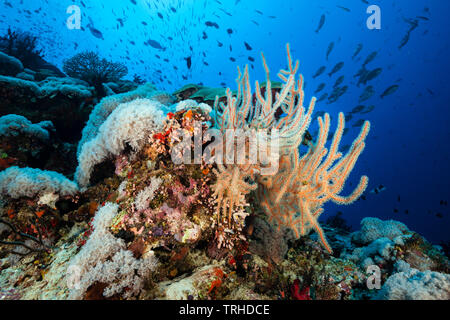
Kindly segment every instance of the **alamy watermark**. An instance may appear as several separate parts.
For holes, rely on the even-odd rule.
[[[66,13],[70,15],[66,21],[66,25],[69,30],[80,30],[81,28],[81,10],[79,6],[75,5],[72,5],[67,8]]]
[[[279,147],[280,138],[278,130],[274,129],[270,130],[270,134],[267,130],[262,130],[250,129],[246,130],[240,129],[229,129],[222,131],[214,128],[210,128],[204,132],[202,130],[202,123],[197,121],[193,125],[193,132],[183,129],[174,130],[171,134],[171,141],[178,142],[172,149],[171,155],[172,161],[176,164],[202,164],[203,161],[208,164],[214,163],[219,164],[260,165],[260,175],[274,175],[278,170],[280,145]]]
[[[379,6],[375,5],[371,5],[367,8],[366,13],[370,15],[366,22],[367,28],[371,30],[376,29],[378,30],[381,29],[381,10]]]
[[[367,282],[366,280],[367,288],[370,290],[377,289],[381,289],[381,270],[379,266],[375,265],[369,265],[367,268],[366,272],[368,275]]]

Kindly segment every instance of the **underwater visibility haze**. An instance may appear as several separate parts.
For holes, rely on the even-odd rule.
[[[33,299],[306,300],[450,300],[450,218],[449,213],[450,169],[449,162],[450,42],[449,1],[391,0],[279,0],[0,0],[0,300]]]

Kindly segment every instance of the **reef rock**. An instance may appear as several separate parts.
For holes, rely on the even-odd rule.
[[[2,52],[0,52],[0,74],[8,76],[14,76],[23,71],[25,69],[24,68],[21,62],[17,59]]]

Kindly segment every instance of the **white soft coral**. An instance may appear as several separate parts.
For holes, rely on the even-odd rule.
[[[79,162],[75,176],[77,181],[80,186],[85,187],[89,184],[90,176],[95,165],[100,163],[105,160],[110,156],[117,156],[124,150],[127,144],[135,151],[138,151],[147,140],[146,139],[151,133],[158,130],[161,126],[164,118],[161,110],[163,106],[158,102],[147,99],[138,99],[133,101],[119,105],[108,117],[100,127],[97,134],[94,138],[83,144],[78,155],[78,162]]]

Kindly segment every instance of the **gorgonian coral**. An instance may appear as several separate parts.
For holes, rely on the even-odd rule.
[[[318,140],[314,143],[309,142],[310,138],[305,135],[309,126],[316,99],[312,98],[307,112],[304,107],[303,77],[296,78],[299,66],[298,60],[293,65],[288,43],[287,47],[288,69],[279,71],[278,75],[282,82],[279,92],[275,92],[275,100],[272,92],[269,69],[263,55],[262,57],[267,79],[264,91],[256,80],[256,95],[252,95],[247,66],[243,74],[239,71],[237,96],[233,96],[231,90],[227,89],[227,102],[222,104],[217,97],[215,103],[216,124],[222,132],[230,129],[248,131],[254,129],[270,131],[278,130],[279,134],[278,144],[279,148],[279,169],[272,175],[261,175],[260,173],[266,159],[259,159],[259,163],[251,168],[256,172],[254,178],[244,171],[242,164],[229,165],[227,169],[228,175],[223,172],[216,172],[218,178],[215,186],[218,209],[228,202],[230,216],[236,201],[249,192],[250,188],[240,188],[240,186],[249,186],[248,178],[258,183],[257,191],[259,202],[271,220],[280,226],[284,226],[293,229],[297,237],[308,234],[312,228],[318,233],[322,243],[328,252],[332,251],[318,222],[324,203],[331,200],[339,204],[348,204],[356,200],[364,191],[367,186],[368,178],[363,176],[358,186],[350,196],[344,197],[340,195],[346,180],[365,146],[364,142],[370,128],[370,123],[366,121],[359,136],[345,156],[337,150],[344,130],[344,116],[340,112],[338,126],[329,151],[325,146],[328,136],[330,119],[328,114],[318,118],[320,129]],[[309,150],[301,156],[300,147],[302,142],[309,146]]]

